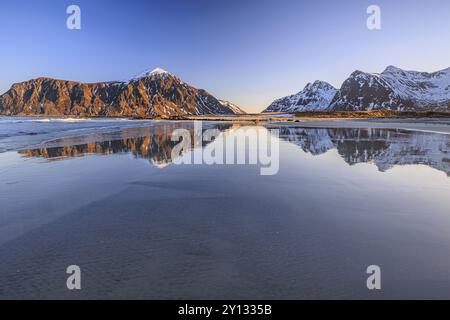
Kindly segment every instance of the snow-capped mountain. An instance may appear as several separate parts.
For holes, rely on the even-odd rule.
[[[337,91],[338,90],[325,81],[316,81],[313,83],[308,83],[303,90],[296,94],[275,100],[270,106],[262,112],[291,112],[314,111],[322,111],[328,108]]]
[[[344,82],[338,91],[326,82],[318,81],[307,85],[304,90],[294,95],[275,100],[264,112],[290,112],[313,111],[362,111],[379,110],[418,111],[422,110],[450,111],[450,68],[432,73],[412,71],[406,71],[390,65],[381,73],[368,73],[360,71],[353,72]]]
[[[396,110],[425,110],[450,111],[450,68],[440,71],[432,73],[412,71],[406,71],[393,66],[389,66],[380,74],[357,71],[353,72],[348,79],[344,82],[328,108],[331,111],[379,110],[377,109]]]
[[[46,78],[39,78],[13,85],[9,91],[0,96],[0,114],[9,115],[48,115],[105,116],[136,116],[140,117],[194,115],[215,114],[235,114],[235,109],[221,103],[213,96],[206,91],[192,87],[170,73],[160,68],[144,72],[130,80],[124,81],[93,83],[84,83]]]

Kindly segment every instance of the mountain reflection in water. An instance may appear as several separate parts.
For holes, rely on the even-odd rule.
[[[450,138],[446,135],[442,134],[389,129],[321,128],[309,128],[279,127],[273,126],[268,130],[279,129],[280,139],[297,145],[305,152],[315,155],[319,155],[335,149],[342,158],[350,165],[361,163],[374,163],[380,171],[385,171],[397,165],[405,165],[422,164],[444,172],[450,177]],[[99,141],[93,141],[85,142],[86,138],[67,138],[56,140],[38,149],[25,150],[20,152],[25,157],[41,157],[51,160],[55,160],[94,154],[103,155],[126,153],[132,154],[137,158],[147,159],[156,166],[164,166],[172,162],[171,155],[172,150],[177,143],[171,140],[172,131],[178,128],[188,129],[193,135],[194,131],[193,123],[189,124],[166,124],[158,126],[133,130],[125,130],[115,134],[103,135]],[[230,124],[214,124],[212,127],[225,132],[241,126]],[[207,145],[204,141],[203,146]]]
[[[280,131],[280,139],[287,141],[299,146],[303,151],[316,156],[327,152],[332,149],[336,149],[340,156],[350,165],[361,163],[374,163],[382,173],[396,165],[405,165],[422,164],[444,172],[450,177],[450,139],[448,135],[443,134],[412,131],[397,129],[380,129],[332,128],[327,129],[297,128],[288,128],[282,127]]]
[[[107,134],[101,134],[100,141],[95,141],[95,137],[88,136],[82,137],[72,137],[55,140],[48,143],[42,148],[25,150],[18,152],[25,157],[42,157],[49,160],[59,160],[90,155],[108,155],[124,153],[129,153],[140,159],[148,159],[151,164],[159,167],[163,167],[171,163],[175,159],[171,159],[172,149],[180,142],[171,140],[172,134],[176,129],[185,129],[189,131],[193,137],[194,131],[194,127],[193,123],[181,123],[179,124],[167,124],[150,127],[126,129],[118,132]],[[212,126],[204,126],[203,132],[208,129],[213,128],[223,132],[237,126],[229,124],[221,124]],[[207,144],[212,142],[203,142],[203,146]],[[89,139],[94,141],[86,142]]]

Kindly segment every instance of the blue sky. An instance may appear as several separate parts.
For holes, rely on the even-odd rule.
[[[150,0],[142,1],[66,0],[40,1],[0,0],[0,93],[6,92],[13,83],[41,76],[89,82],[126,79],[145,70],[162,67],[197,87],[206,89],[219,98],[230,100],[248,111],[260,111],[276,98],[298,92],[309,82],[319,79],[338,87],[354,69],[379,73],[388,65],[419,71],[434,71],[450,67],[450,0],[349,0],[345,1],[309,0]],[[80,5],[82,15],[82,30],[68,30],[66,26],[66,8],[72,4]],[[382,30],[371,31],[366,28],[367,8],[371,3],[381,6]]]

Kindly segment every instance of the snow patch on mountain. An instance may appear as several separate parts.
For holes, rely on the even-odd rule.
[[[412,71],[405,71],[394,66],[390,66],[380,75],[390,86],[398,97],[407,100],[413,100],[417,103],[418,107],[424,107],[435,104],[441,105],[446,103],[446,101],[450,100],[450,68],[432,73]]]
[[[172,75],[169,72],[159,67],[157,67],[157,68],[149,70],[144,71],[130,79],[130,81],[136,81],[145,78],[155,76],[159,76]]]
[[[236,105],[228,101],[222,100],[218,100],[221,105],[230,109],[236,114],[246,114],[246,112],[244,111]]]

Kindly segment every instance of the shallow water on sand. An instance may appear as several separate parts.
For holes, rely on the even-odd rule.
[[[262,176],[258,165],[178,165],[172,163],[171,154],[174,144],[169,137],[175,128],[193,129],[193,123],[162,122],[141,125],[137,128],[121,127],[104,131],[87,131],[82,134],[56,134],[50,139],[43,139],[37,134],[31,148],[24,147],[26,140],[14,151],[0,153],[0,298],[163,298],[216,299],[386,298],[450,298],[450,177],[450,137],[445,135],[399,130],[371,129],[306,129],[290,127],[253,127],[260,131],[279,129],[280,152],[278,175]],[[82,291],[66,290],[66,267],[75,264],[82,269]],[[369,291],[366,286],[368,265],[380,265],[382,273],[382,291]],[[238,127],[230,123],[208,124],[228,135]]]
[[[61,137],[78,136],[85,134],[91,135],[95,133],[102,134],[108,132],[112,132],[131,127],[136,127],[151,126],[158,122],[154,121],[141,121],[118,118],[81,118],[59,117],[16,117],[0,116],[0,152],[16,150],[38,145],[46,141],[50,141]]]

